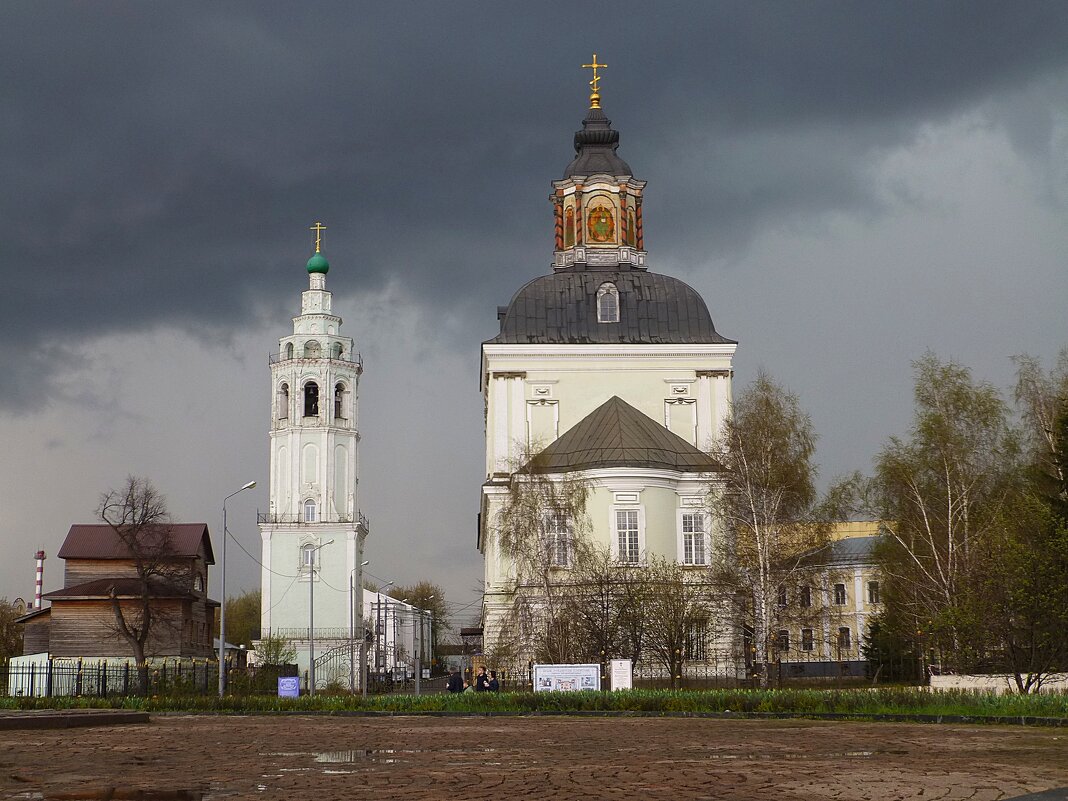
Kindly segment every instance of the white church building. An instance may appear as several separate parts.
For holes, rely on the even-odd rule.
[[[319,249],[321,225],[316,223],[316,251],[307,264],[309,287],[302,293],[300,314],[293,318],[292,332],[279,339],[279,351],[271,356],[270,488],[268,512],[258,515],[262,542],[261,599],[261,635],[285,637],[295,647],[301,672],[309,669],[313,639],[316,659],[349,647],[351,632],[363,633],[362,575],[363,545],[369,529],[358,505],[358,384],[363,364],[352,339],[341,333],[342,318],[333,313],[331,293],[325,288],[329,264]]]
[[[586,510],[588,535],[623,566],[640,566],[655,555],[699,570],[710,567],[710,550],[722,542],[707,512],[706,496],[719,468],[711,453],[732,401],[733,359],[737,343],[717,333],[704,299],[681,280],[650,271],[643,233],[643,194],[646,185],[617,154],[619,135],[601,109],[595,80],[590,109],[574,139],[576,155],[552,188],[556,243],[550,272],[520,287],[508,305],[498,309],[499,333],[481,345],[481,384],[485,407],[485,481],[482,488],[478,546],[484,558],[483,645],[489,655],[504,641],[519,642],[521,665],[536,655],[522,651],[524,618],[516,616],[517,598],[538,589],[524,584],[502,543],[501,515],[517,465],[526,461],[551,480],[581,478],[590,488]],[[568,581],[569,555],[565,544],[554,552],[554,566],[561,582]],[[575,521],[548,522],[545,534],[565,543]]]

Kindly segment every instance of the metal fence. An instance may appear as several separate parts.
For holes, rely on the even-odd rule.
[[[44,661],[18,665],[0,664],[0,691],[10,696],[88,696],[92,697],[150,695],[206,695],[218,692],[218,662],[190,660],[157,660],[140,667],[130,661],[85,660],[52,658]],[[297,675],[297,665],[272,665],[255,667],[227,667],[227,691],[234,694],[273,694],[277,692],[277,678]]]

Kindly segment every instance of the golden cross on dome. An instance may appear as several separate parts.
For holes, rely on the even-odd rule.
[[[315,225],[311,226],[309,230],[313,230],[316,232],[315,253],[320,253],[321,235],[321,231],[327,228],[320,222],[316,222]]]
[[[600,108],[600,102],[599,85],[600,77],[598,74],[598,69],[607,68],[608,65],[604,63],[598,63],[596,54],[594,52],[592,63],[582,65],[582,68],[588,68],[592,69],[592,80],[588,82],[591,88],[590,101],[590,109]]]

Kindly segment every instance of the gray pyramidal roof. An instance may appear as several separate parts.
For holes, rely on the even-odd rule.
[[[645,467],[662,468],[684,472],[716,472],[724,469],[717,461],[624,401],[614,395],[534,457],[528,467],[534,473],[556,473],[606,467]]]

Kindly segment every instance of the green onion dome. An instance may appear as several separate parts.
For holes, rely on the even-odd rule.
[[[317,252],[309,260],[307,264],[307,269],[308,273],[319,273],[326,274],[329,270],[329,264],[327,260],[322,254]]]

